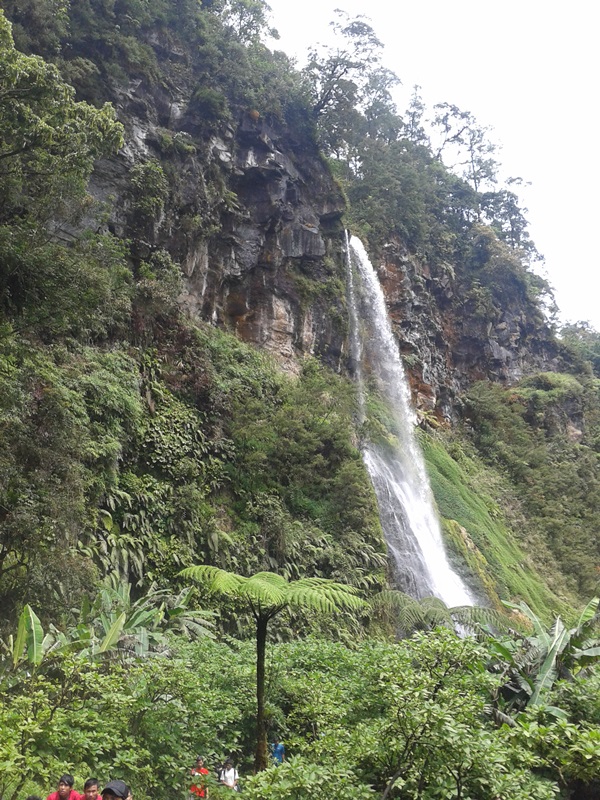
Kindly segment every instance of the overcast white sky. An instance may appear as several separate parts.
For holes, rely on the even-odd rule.
[[[401,111],[414,84],[422,86],[422,96],[429,107],[438,102],[448,102],[473,113],[481,125],[493,127],[492,139],[503,147],[498,155],[504,177],[519,176],[533,185],[518,190],[527,209],[531,236],[546,259],[546,276],[553,286],[563,320],[588,320],[600,331],[600,290],[599,224],[600,157],[597,151],[599,55],[598,38],[600,14],[591,0],[572,0],[567,4],[552,4],[544,0],[415,0],[408,2],[388,0],[269,0],[273,21],[282,38],[272,45],[302,60],[309,44],[327,41],[335,8],[367,17],[384,46],[384,62],[403,82],[399,104]]]

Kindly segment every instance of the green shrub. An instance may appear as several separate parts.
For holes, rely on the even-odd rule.
[[[136,163],[132,168],[130,174],[130,183],[132,199],[132,211],[134,218],[139,216],[142,222],[155,221],[163,209],[169,193],[169,185],[163,169],[159,162],[155,160]]]

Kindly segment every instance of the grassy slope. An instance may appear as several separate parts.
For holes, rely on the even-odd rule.
[[[465,560],[479,585],[496,606],[503,600],[524,599],[540,616],[545,617],[551,613],[564,613],[574,602],[574,598],[568,594],[555,564],[553,572],[541,572],[542,555],[551,561],[548,552],[536,554],[515,533],[515,506],[519,503],[508,491],[499,474],[486,467],[475,454],[469,453],[455,442],[423,435],[421,440],[435,497],[437,502],[447,540],[452,550]]]

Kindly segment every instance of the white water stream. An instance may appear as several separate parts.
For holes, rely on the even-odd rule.
[[[393,448],[368,443],[363,446],[363,458],[371,478],[378,501],[380,517],[393,567],[396,587],[416,598],[435,595],[450,607],[475,604],[462,579],[451,568],[445,550],[422,454],[414,433],[416,419],[411,404],[410,391],[389,318],[382,289],[376,273],[360,240],[353,236],[348,243],[348,291],[350,311],[352,359],[359,391],[360,412],[363,423],[365,402],[364,380],[372,379],[393,410],[397,443]],[[355,287],[354,272],[361,278]]]

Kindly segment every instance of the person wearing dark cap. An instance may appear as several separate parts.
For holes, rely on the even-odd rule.
[[[46,800],[80,800],[80,794],[73,789],[74,779],[72,775],[68,774],[63,774],[59,779],[57,791],[49,794]]]
[[[107,783],[101,793],[103,800],[113,800],[113,798],[119,798],[119,800],[126,800],[130,794],[130,788],[121,780],[112,780]]]

